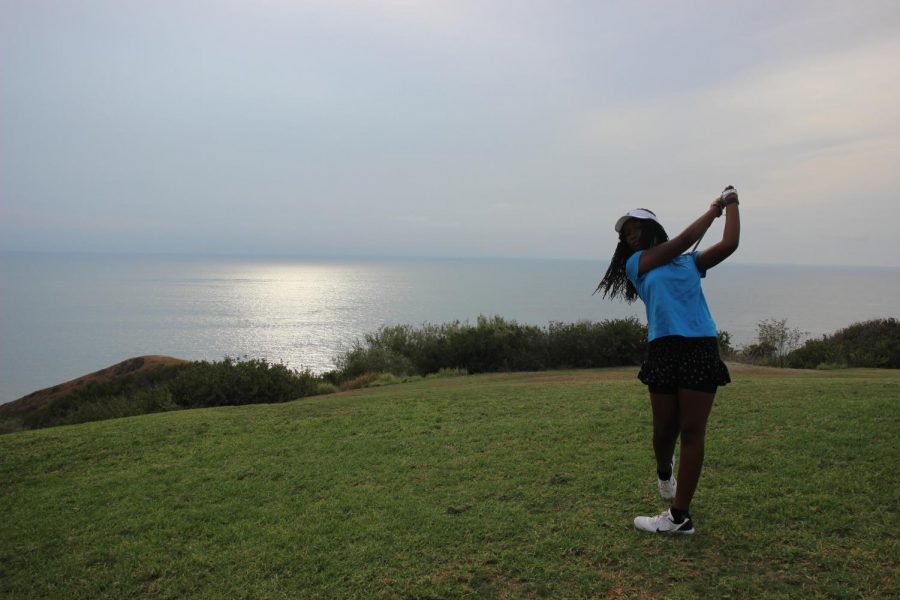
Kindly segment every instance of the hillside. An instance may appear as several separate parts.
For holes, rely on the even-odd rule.
[[[127,376],[140,376],[164,366],[186,364],[190,361],[159,355],[146,355],[128,359],[109,367],[54,386],[33,392],[17,400],[8,403],[0,404],[0,415],[18,415],[45,408],[52,404],[61,400],[73,392],[91,383],[109,383]]]
[[[432,380],[309,398],[291,403],[188,410],[16,433],[0,437],[0,501],[5,510],[0,526],[0,596],[20,598],[63,597],[332,597],[646,597],[898,597],[897,485],[900,372],[885,370],[799,371],[733,370],[734,383],[720,393],[710,422],[705,472],[692,509],[698,534],[686,539],[659,538],[633,530],[631,518],[663,509],[655,489],[648,403],[632,368],[489,375]]]

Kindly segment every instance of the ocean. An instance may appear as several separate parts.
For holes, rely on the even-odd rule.
[[[263,358],[298,369],[329,370],[340,352],[384,324],[442,323],[457,320],[474,322],[479,315],[498,315],[524,323],[546,325],[552,321],[604,320],[634,316],[644,321],[644,305],[609,301],[591,295],[607,264],[603,261],[450,259],[319,259],[8,254],[0,255],[0,404],[141,354],[161,354],[195,360],[216,360],[229,357]],[[819,337],[861,320],[900,316],[900,268],[877,268],[750,265],[727,262],[710,271],[703,288],[719,329],[729,331],[736,346],[756,342],[756,323],[765,318],[785,319],[810,337]]]

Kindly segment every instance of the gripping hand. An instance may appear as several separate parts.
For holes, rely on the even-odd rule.
[[[739,204],[738,192],[734,187],[729,185],[724,190],[720,196],[719,200],[722,202],[722,206],[726,206],[730,204]]]

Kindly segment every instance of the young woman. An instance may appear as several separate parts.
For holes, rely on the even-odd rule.
[[[740,223],[737,191],[730,185],[704,214],[671,240],[652,211],[637,208],[619,219],[615,226],[619,241],[608,270],[598,286],[604,297],[620,297],[631,303],[639,296],[646,305],[648,328],[647,356],[637,377],[648,386],[653,416],[653,447],[657,464],[658,488],[662,497],[671,501],[671,507],[656,517],[636,517],[634,524],[639,529],[656,533],[693,534],[694,530],[689,508],[703,465],[706,426],[717,388],[730,382],[729,373],[718,352],[717,331],[699,283],[709,269],[719,264],[737,250],[740,234]],[[725,214],[726,220],[722,240],[700,252],[684,253],[700,239],[715,219]],[[681,445],[677,483],[673,473],[675,444],[680,435]]]

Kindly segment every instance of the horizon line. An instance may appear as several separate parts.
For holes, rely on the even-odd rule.
[[[533,261],[550,262],[596,262],[601,264],[609,262],[609,258],[586,258],[535,256],[511,256],[489,255],[476,256],[448,255],[417,255],[384,253],[366,254],[283,253],[275,252],[244,253],[224,252],[178,252],[156,251],[34,250],[20,250],[0,249],[0,256],[52,256],[130,258],[148,257],[171,258],[240,259],[315,260],[335,261],[340,260],[375,261],[379,260],[398,261],[498,261],[521,262]],[[797,267],[820,268],[856,268],[872,270],[884,269],[889,270],[900,269],[900,265],[864,265],[853,263],[838,264],[829,263],[756,262],[735,260],[729,261],[730,265],[753,267]]]

